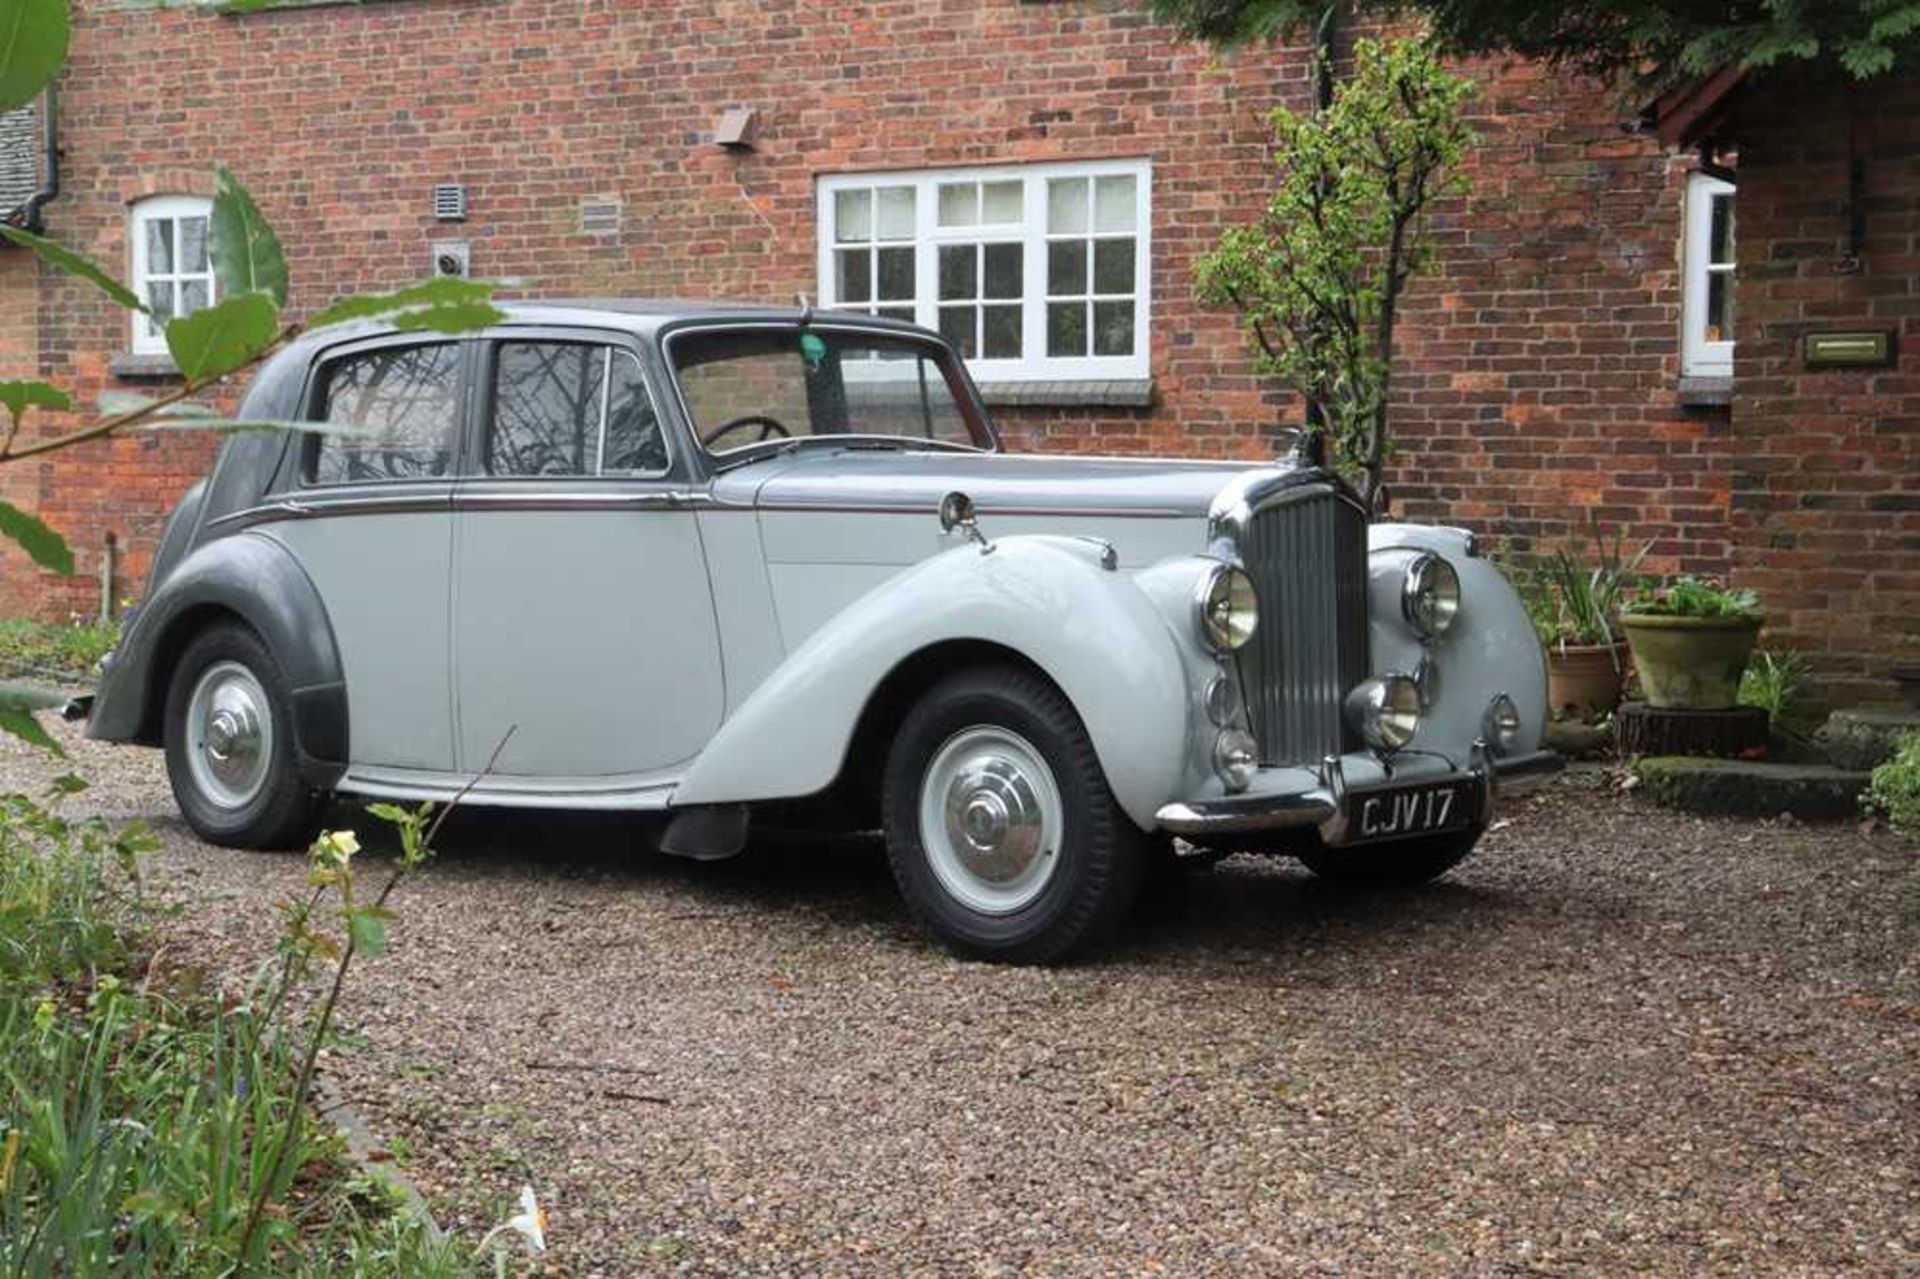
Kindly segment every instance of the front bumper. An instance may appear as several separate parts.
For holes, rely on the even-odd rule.
[[[1200,839],[1210,835],[1268,831],[1317,826],[1325,842],[1336,845],[1346,841],[1344,794],[1358,783],[1352,775],[1357,757],[1330,758],[1319,769],[1289,768],[1262,770],[1247,792],[1169,803],[1156,812],[1158,826],[1175,834]],[[1463,777],[1472,778],[1478,807],[1477,823],[1490,822],[1497,796],[1524,793],[1564,769],[1564,760],[1550,749],[1507,758],[1496,757],[1481,743],[1475,743],[1472,765],[1462,771],[1437,756],[1417,755],[1395,761],[1390,775],[1368,756],[1367,786],[1428,783]]]

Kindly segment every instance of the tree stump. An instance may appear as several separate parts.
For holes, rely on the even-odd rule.
[[[1764,758],[1768,740],[1769,716],[1763,708],[1742,706],[1726,709],[1655,708],[1643,702],[1625,702],[1618,715],[1619,749],[1623,757],[1679,755],[1731,758]]]

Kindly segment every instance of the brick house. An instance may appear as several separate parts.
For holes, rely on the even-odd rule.
[[[526,278],[533,293],[810,298],[911,315],[961,341],[1014,448],[1270,456],[1298,408],[1256,378],[1234,319],[1191,300],[1195,258],[1263,203],[1267,109],[1309,101],[1308,50],[1284,45],[1228,56],[1176,42],[1129,0],[906,0],[803,12],[744,3],[580,5],[538,0],[293,3],[249,15],[135,0],[83,4],[60,97],[61,193],[43,212],[49,234],[185,308],[211,287],[197,249],[216,159],[243,175],[289,246],[296,309],[422,277],[444,253],[468,256],[474,275]],[[1890,150],[1874,184],[1864,271],[1843,278],[1819,272],[1844,235],[1833,193],[1795,190],[1798,142],[1772,150],[1711,122],[1817,136],[1816,121],[1763,118],[1784,99],[1726,97],[1679,132],[1738,142],[1741,235],[1733,238],[1731,177],[1645,130],[1605,91],[1534,64],[1478,63],[1473,193],[1438,212],[1435,265],[1416,290],[1401,339],[1392,491],[1407,514],[1473,525],[1509,549],[1552,544],[1594,514],[1632,540],[1657,538],[1653,568],[1728,574],[1769,594],[1775,639],[1809,650],[1837,700],[1882,700],[1886,665],[1916,651],[1920,534],[1913,365],[1803,376],[1787,330],[1818,318],[1915,328],[1916,94],[1876,85],[1873,132]],[[0,553],[0,611],[92,612],[106,532],[126,547],[114,590],[135,594],[168,503],[203,471],[210,442],[175,433],[128,436],[37,466],[0,468],[0,495],[40,512],[75,543],[84,576],[61,582]],[[0,249],[0,375],[39,374],[82,393],[166,386],[167,366],[150,330],[19,252]],[[1749,167],[1764,175],[1769,210],[1753,209]],[[1741,281],[1736,363],[1731,298]]]

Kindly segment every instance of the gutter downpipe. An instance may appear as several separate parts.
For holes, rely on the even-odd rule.
[[[43,94],[41,109],[42,134],[45,159],[45,175],[42,183],[8,220],[10,224],[34,234],[42,233],[44,226],[41,216],[41,209],[60,194],[60,163],[57,140],[57,112],[56,91],[50,85]]]

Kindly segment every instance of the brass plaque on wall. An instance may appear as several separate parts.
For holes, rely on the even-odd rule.
[[[1894,356],[1893,334],[1890,330],[1807,333],[1803,339],[1804,364],[1809,368],[1880,367],[1892,365]]]

